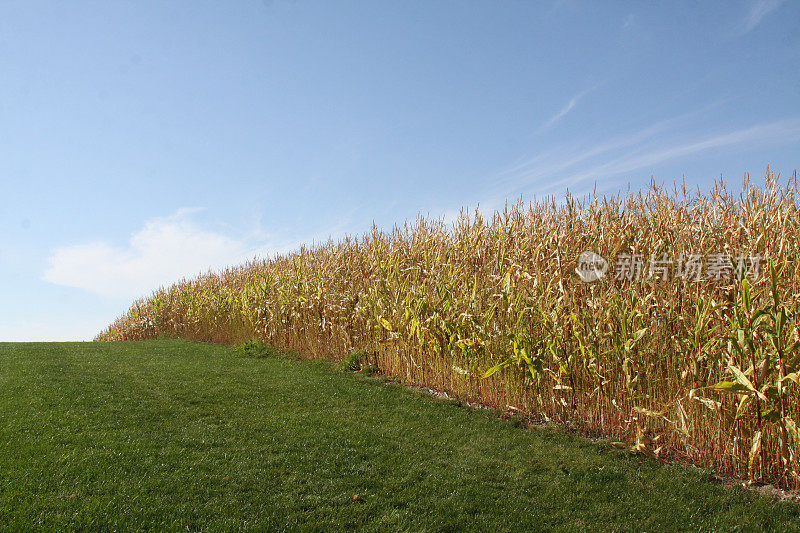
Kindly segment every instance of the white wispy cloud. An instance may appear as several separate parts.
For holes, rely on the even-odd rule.
[[[582,98],[595,87],[585,90],[571,98],[568,103],[539,128],[538,133],[546,130],[553,126],[571,112]]]
[[[746,34],[753,30],[762,22],[765,17],[780,7],[787,0],[755,0],[750,4],[749,9],[743,21],[741,34]]]
[[[730,147],[746,144],[753,145],[769,142],[792,142],[800,140],[800,119],[790,119],[766,123],[724,134],[709,136],[689,142],[621,157],[606,163],[600,164],[552,183],[554,187],[570,183],[577,183],[591,179],[598,179],[615,176],[636,170],[650,167],[669,161],[715,149]]]
[[[91,242],[60,247],[53,251],[49,260],[49,267],[44,274],[44,280],[55,284],[78,288],[107,297],[129,299],[145,295],[156,288],[185,276],[192,276],[211,269],[217,269],[240,259],[248,253],[248,246],[243,242],[220,233],[201,229],[192,219],[198,210],[184,208],[169,216],[148,221],[141,229],[133,233],[126,246],[115,246],[107,242]]]
[[[527,184],[530,180],[554,177],[585,162],[596,161],[615,152],[627,150],[672,128],[702,113],[718,106],[725,101],[718,101],[701,108],[667,119],[662,120],[635,132],[618,135],[598,144],[585,144],[558,147],[519,161],[494,175],[491,180],[499,188],[513,189],[517,186]]]
[[[311,244],[343,233],[343,227],[337,227],[302,240],[274,238],[257,230],[250,235],[236,237],[201,227],[196,220],[198,209],[182,208],[171,215],[148,220],[142,228],[134,232],[124,246],[116,246],[107,242],[97,241],[60,247],[52,251],[43,279],[54,284],[78,288],[109,298],[129,300],[146,295],[160,286],[167,285],[186,277],[191,277],[209,271],[237,265],[256,256],[265,257],[294,250],[303,242]]]
[[[634,25],[636,18],[634,14],[629,14],[626,18],[623,24],[623,27],[626,28],[632,27]]]
[[[593,146],[563,146],[548,150],[496,174],[491,180],[495,187],[490,199],[481,205],[495,205],[522,193],[552,194],[561,192],[566,185],[572,188],[582,183],[620,176],[641,169],[654,169],[660,164],[717,149],[731,148],[744,145],[751,146],[768,143],[781,144],[800,141],[800,117],[763,123],[730,132],[697,136],[691,140],[683,142],[656,142],[678,124],[697,113],[692,113],[662,121],[637,131],[619,136]]]

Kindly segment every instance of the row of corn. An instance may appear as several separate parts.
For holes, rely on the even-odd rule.
[[[423,218],[387,233],[374,227],[370,233],[178,282],[134,303],[128,312],[98,336],[98,340],[131,340],[172,337],[233,344],[255,339],[309,357],[341,358],[357,349],[366,354],[364,363],[407,383],[444,390],[461,398],[519,412],[540,421],[562,423],[588,434],[609,437],[632,451],[704,465],[751,481],[800,488],[800,404],[798,330],[800,311],[800,227],[796,175],[787,181],[768,172],[762,184],[746,181],[733,192],[720,180],[709,193],[655,185],[628,196],[571,198],[510,206],[490,216],[465,212],[453,223]],[[579,275],[587,252],[595,261],[594,278]]]

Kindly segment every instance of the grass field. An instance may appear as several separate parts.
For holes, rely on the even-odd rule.
[[[376,530],[528,530],[535,529],[644,530],[800,530],[800,505],[779,503],[733,486],[710,482],[702,472],[658,463],[551,429],[525,430],[484,411],[475,411],[374,379],[335,370],[330,363],[275,357],[256,359],[239,356],[232,348],[179,341],[150,341],[124,343],[0,344],[0,528],[9,530],[78,528],[186,530],[268,529],[272,530],[366,528]]]

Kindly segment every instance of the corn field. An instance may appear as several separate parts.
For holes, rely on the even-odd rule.
[[[425,217],[388,232],[374,228],[366,234],[178,282],[134,303],[128,312],[98,336],[96,340],[132,340],[169,337],[233,344],[255,339],[310,358],[341,359],[353,351],[363,350],[364,364],[402,382],[446,391],[460,398],[518,412],[539,421],[561,423],[585,434],[608,437],[632,451],[701,465],[753,482],[768,482],[795,489],[800,488],[800,405],[798,323],[800,312],[799,222],[796,172],[788,181],[768,172],[763,183],[745,182],[733,192],[720,180],[708,193],[657,185],[624,196],[573,198],[512,205],[488,217],[465,211],[453,224]],[[656,276],[650,259],[698,257],[707,264],[722,254],[731,258],[727,264],[717,261],[715,275],[698,280],[663,269]],[[582,252],[591,251],[609,260],[608,274],[587,284],[575,273]],[[619,276],[613,271],[620,257],[643,257],[642,276]],[[761,258],[759,272],[746,272],[735,259],[744,256]]]

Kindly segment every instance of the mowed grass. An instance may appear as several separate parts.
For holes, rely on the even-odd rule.
[[[701,471],[661,464],[554,430],[527,430],[499,420],[495,414],[465,408],[374,379],[335,370],[330,364],[276,357],[257,359],[242,357],[228,347],[179,341],[150,341],[121,343],[0,344],[0,528],[11,530],[83,528],[95,529],[222,530],[251,529],[287,530],[320,529],[525,531],[530,530],[800,530],[800,507],[706,480]]]

